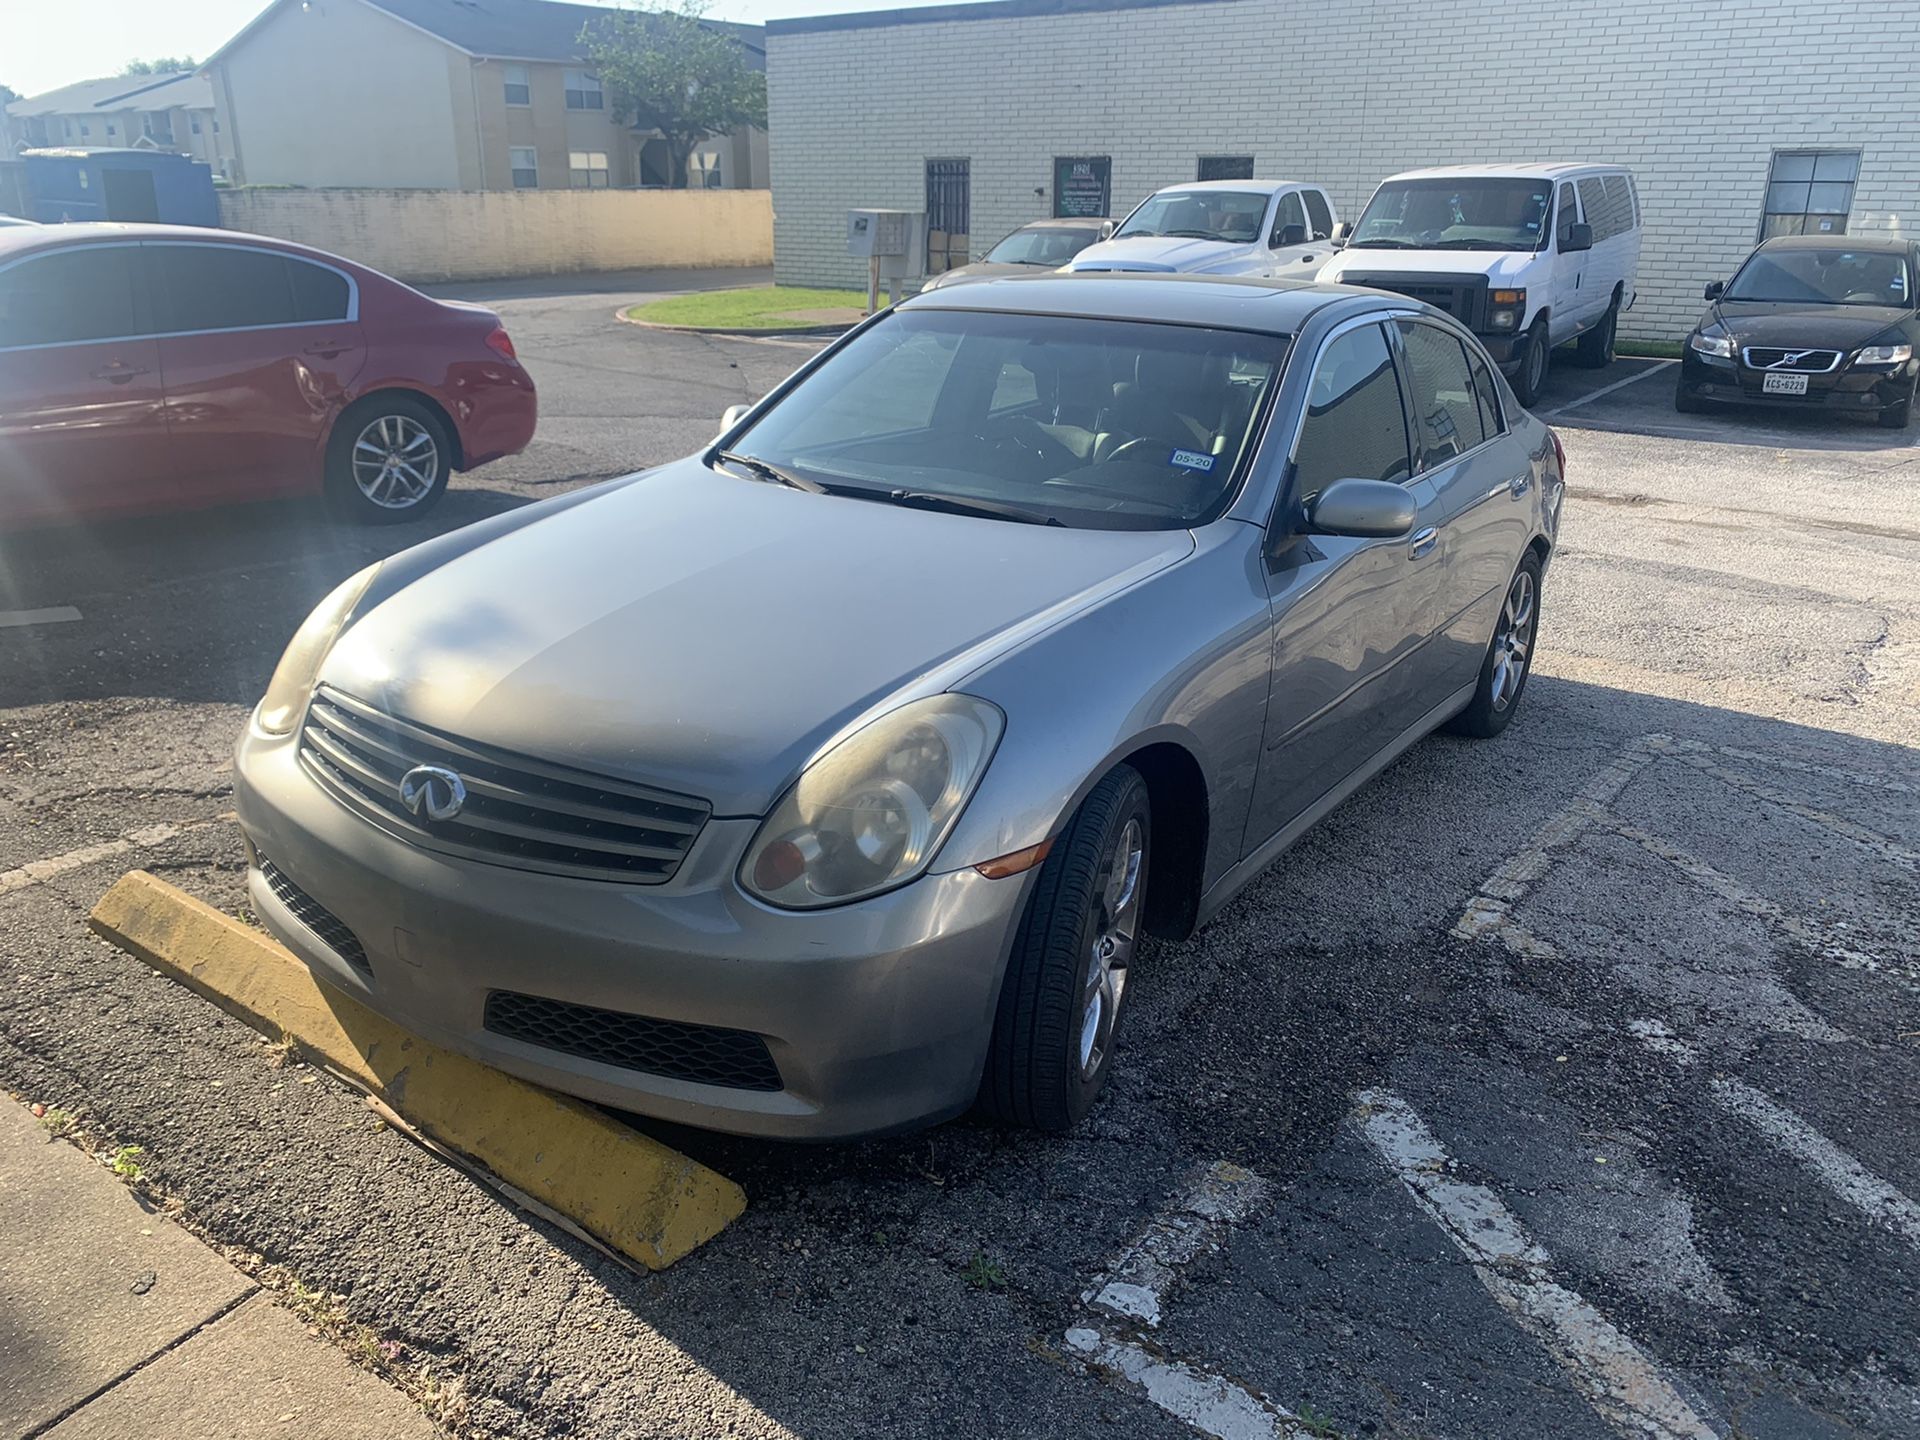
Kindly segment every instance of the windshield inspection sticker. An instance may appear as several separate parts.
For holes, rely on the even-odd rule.
[[[1172,465],[1209,473],[1215,464],[1215,457],[1204,453],[1181,449],[1174,449],[1169,460]]]

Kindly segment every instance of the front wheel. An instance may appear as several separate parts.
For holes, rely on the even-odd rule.
[[[1501,733],[1512,720],[1529,677],[1537,629],[1542,570],[1539,555],[1529,552],[1513,576],[1486,654],[1474,696],[1465,709],[1447,723],[1450,731],[1476,738],[1490,738]]]
[[[1048,1131],[1066,1131],[1086,1116],[1107,1081],[1141,923],[1150,854],[1150,807],[1146,784],[1136,770],[1122,764],[1103,778],[1074,814],[1043,865],[1009,957],[979,1099],[981,1108],[1002,1123]]]
[[[1603,368],[1611,364],[1615,358],[1615,348],[1619,302],[1616,296],[1598,325],[1581,336],[1576,345],[1578,363],[1587,368]]]
[[[452,470],[453,444],[445,422],[429,406],[402,393],[375,396],[347,410],[337,423],[329,446],[325,492],[331,509],[341,519],[364,524],[393,524],[415,519],[433,506],[444,491]]]
[[[1696,414],[1703,413],[1707,407],[1704,402],[1695,397],[1688,388],[1683,371],[1676,384],[1674,403],[1677,413]]]
[[[1880,412],[1877,418],[1879,426],[1894,429],[1907,429],[1910,425],[1916,396],[1920,394],[1920,380],[1917,379],[1915,389],[1906,399],[1891,407]]]
[[[1537,402],[1543,390],[1549,363],[1549,351],[1546,328],[1543,321],[1537,323],[1528,334],[1524,343],[1519,366],[1513,381],[1516,396],[1523,407],[1530,408]]]

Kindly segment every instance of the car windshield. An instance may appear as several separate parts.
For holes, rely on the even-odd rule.
[[[1749,301],[1890,306],[1905,307],[1911,303],[1912,289],[1906,261],[1899,253],[1823,248],[1761,250],[1750,257],[1727,287],[1723,298]]]
[[[851,339],[731,444],[729,454],[752,458],[763,477],[877,500],[1087,528],[1172,529],[1204,522],[1224,509],[1288,348],[1285,337],[1164,324],[1013,313],[908,309],[893,313]]]
[[[1374,195],[1348,241],[1351,248],[1480,249],[1506,251],[1535,251],[1542,245],[1553,188],[1548,180],[1494,179],[1430,179],[1386,182]]]
[[[1029,227],[1013,232],[992,249],[985,258],[987,263],[1014,264],[1055,267],[1063,265],[1098,238],[1098,230],[1061,227]]]
[[[1146,199],[1116,232],[1115,238],[1134,236],[1172,236],[1205,239],[1240,244],[1256,242],[1262,234],[1262,224],[1271,196],[1257,192],[1194,189],[1162,191]]]

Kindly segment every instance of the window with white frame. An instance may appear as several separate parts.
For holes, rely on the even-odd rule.
[[[201,117],[197,114],[191,114],[189,117],[190,133],[194,135],[202,135],[202,122]]]
[[[510,147],[509,153],[513,187],[518,188],[538,188],[537,153],[535,147]]]
[[[575,188],[608,188],[610,184],[610,172],[608,155],[604,152],[570,152],[570,183]]]
[[[1828,151],[1775,151],[1772,159],[1759,238],[1763,240],[1777,235],[1845,234],[1861,157],[1859,150],[1832,150]]]
[[[90,125],[84,120],[79,122],[79,133],[82,138],[90,138]]]
[[[565,97],[566,108],[573,110],[604,110],[604,98],[599,77],[583,70],[567,70],[564,75]]]
[[[504,99],[507,106],[524,107],[531,105],[530,77],[528,67],[524,65],[503,65]]]

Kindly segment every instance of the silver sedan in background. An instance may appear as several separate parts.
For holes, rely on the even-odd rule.
[[[977,1104],[1007,1123],[1061,1131],[1085,1116],[1109,1077],[1141,935],[1187,936],[1341,799],[1435,727],[1490,738],[1508,725],[1524,693],[1564,487],[1559,441],[1518,405],[1470,333],[1408,298],[1335,287],[1186,277],[1039,276],[961,285],[910,301],[850,332],[689,459],[480,522],[361,571],[324,600],[294,638],[239,743],[237,789],[256,913],[328,981],[431,1039],[552,1087],[673,1121],[774,1137],[843,1137],[929,1123]]]

